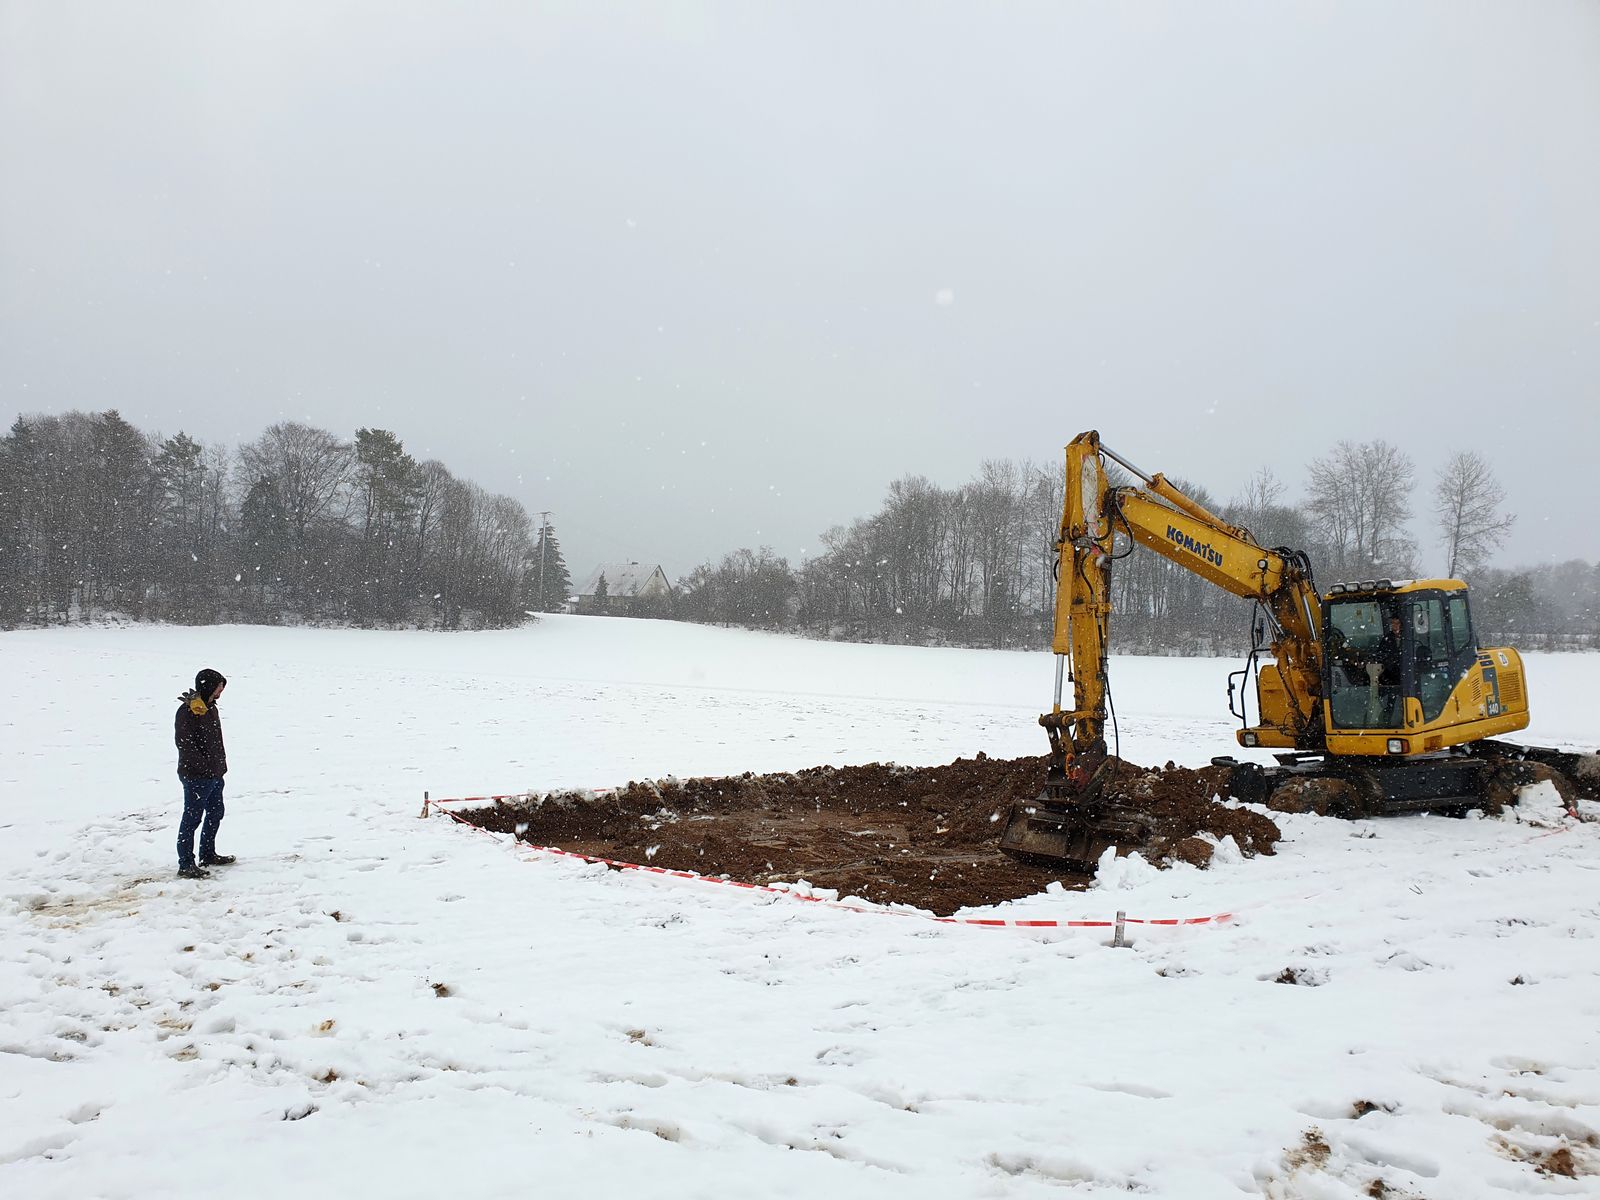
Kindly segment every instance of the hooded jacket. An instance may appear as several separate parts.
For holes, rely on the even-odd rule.
[[[208,668],[196,676],[196,688],[184,692],[180,697],[180,704],[175,717],[175,741],[178,752],[178,775],[183,778],[218,779],[226,774],[227,765],[218,704],[207,700],[226,679],[219,673]]]

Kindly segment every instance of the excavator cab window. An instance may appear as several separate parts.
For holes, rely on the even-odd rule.
[[[1442,711],[1456,679],[1444,617],[1444,603],[1439,595],[1418,595],[1410,600],[1417,692],[1425,722],[1435,720]]]
[[[1404,724],[1402,697],[1406,694],[1409,633],[1403,604],[1394,597],[1362,597],[1328,602],[1324,625],[1326,686],[1333,726],[1349,729],[1395,729]]]
[[[1399,596],[1361,596],[1328,602],[1324,625],[1326,678],[1325,687],[1333,726],[1345,729],[1400,729],[1404,724],[1404,698],[1419,700],[1424,721],[1438,720],[1456,685],[1472,667],[1477,652],[1464,593],[1420,592]]]
[[[1450,684],[1451,691],[1463,679],[1478,659],[1478,641],[1472,632],[1472,611],[1467,606],[1467,592],[1445,592],[1445,617],[1450,623]]]
[[[1469,668],[1477,653],[1477,647],[1471,621],[1467,594],[1456,593],[1448,596],[1447,604],[1450,632],[1451,657],[1457,661],[1462,673]]]

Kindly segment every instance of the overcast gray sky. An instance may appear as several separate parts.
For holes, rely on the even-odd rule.
[[[1086,427],[1141,466],[1197,480],[1225,498],[1263,463],[1296,486],[1304,463],[1339,439],[1390,438],[1418,460],[1420,510],[1433,469],[1456,448],[1490,455],[1521,518],[1503,563],[1600,556],[1595,484],[1600,405],[1600,4],[1585,0],[1526,3],[735,3],[719,4],[83,3],[0,0],[0,415],[116,407],[142,428],[237,445],[278,419],[394,429],[410,450],[553,517],[575,577],[610,557],[661,561],[674,574],[743,544],[799,558],[826,527],[872,512],[897,475],[965,482],[985,458],[1053,459]]]

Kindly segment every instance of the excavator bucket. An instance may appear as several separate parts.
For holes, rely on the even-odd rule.
[[[1105,851],[1113,847],[1132,847],[1141,844],[1147,836],[1147,826],[1136,814],[1112,805],[1065,805],[1052,801],[1046,793],[1034,801],[1015,804],[1000,842],[1002,850],[1020,858],[1055,862],[1076,873],[1092,875]]]
[[[1106,761],[1085,781],[1071,780],[1053,771],[1044,791],[1034,800],[1015,803],[1001,837],[1000,849],[1019,858],[1057,863],[1076,873],[1093,874],[1104,851],[1114,846],[1134,847],[1147,838],[1150,826],[1140,812],[1107,799],[1104,794],[1110,778],[1110,762]]]
[[[1014,803],[1000,842],[1002,851],[1023,858],[1066,862],[1074,871],[1091,872],[1108,842],[1096,835],[1092,821],[1083,810],[1051,804],[1044,793],[1037,800]]]

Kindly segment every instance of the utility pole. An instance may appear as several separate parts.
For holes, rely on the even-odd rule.
[[[548,518],[551,514],[551,510],[544,510],[539,513],[541,517],[540,554],[540,565],[538,591],[539,595],[538,602],[541,607],[545,604],[544,579],[544,572],[547,555]]]

